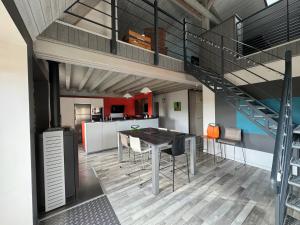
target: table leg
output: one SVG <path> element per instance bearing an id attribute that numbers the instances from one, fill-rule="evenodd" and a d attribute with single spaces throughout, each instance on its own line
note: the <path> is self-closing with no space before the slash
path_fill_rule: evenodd
<path id="1" fill-rule="evenodd" d="M 158 146 L 152 145 L 152 193 L 155 195 L 159 194 L 159 159 L 160 161 L 159 154 L 159 150 Z"/>
<path id="2" fill-rule="evenodd" d="M 196 161 L 196 137 L 192 137 L 191 139 L 190 137 L 190 171 L 192 175 L 195 175 Z"/>
<path id="3" fill-rule="evenodd" d="M 121 142 L 121 137 L 120 132 L 117 132 L 118 144 L 118 158 L 119 162 L 122 162 L 123 160 L 123 146 Z"/>

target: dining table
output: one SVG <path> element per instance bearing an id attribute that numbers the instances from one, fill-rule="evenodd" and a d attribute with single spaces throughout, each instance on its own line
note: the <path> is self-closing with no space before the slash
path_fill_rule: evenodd
<path id="1" fill-rule="evenodd" d="M 152 163 L 151 161 L 152 169 L 151 167 L 152 173 L 152 193 L 155 195 L 159 194 L 159 169 L 160 151 L 165 148 L 171 147 L 171 143 L 174 139 L 177 134 L 185 135 L 185 140 L 189 145 L 189 151 L 186 151 L 189 153 L 190 165 L 190 173 L 192 176 L 196 174 L 196 136 L 191 134 L 178 132 L 177 131 L 163 130 L 156 128 L 144 128 L 142 129 L 137 129 L 121 131 L 117 131 L 118 145 L 118 159 L 120 163 L 123 162 L 123 146 L 121 142 L 121 134 L 128 136 L 137 137 L 145 143 L 151 146 L 151 156 Z"/>

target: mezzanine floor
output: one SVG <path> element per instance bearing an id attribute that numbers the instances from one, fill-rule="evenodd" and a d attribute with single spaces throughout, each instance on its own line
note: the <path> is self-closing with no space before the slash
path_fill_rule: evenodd
<path id="1" fill-rule="evenodd" d="M 274 225 L 274 197 L 270 188 L 270 173 L 264 170 L 249 166 L 234 170 L 235 166 L 234 162 L 230 160 L 226 160 L 216 166 L 213 163 L 212 156 L 202 153 L 198 156 L 197 169 L 197 174 L 192 178 L 190 183 L 187 182 L 187 175 L 178 170 L 175 177 L 175 192 L 172 192 L 172 181 L 161 175 L 160 184 L 160 194 L 156 196 L 152 195 L 150 183 L 145 184 L 143 188 L 138 187 L 139 179 L 138 172 L 128 177 L 126 174 L 128 163 L 122 163 L 122 169 L 117 159 L 117 149 L 89 155 L 86 157 L 81 154 L 81 160 L 86 160 L 88 167 L 93 167 L 97 174 L 104 192 L 108 197 L 122 225 L 144 224 L 155 225 L 169 224 L 176 225 L 186 224 L 190 225 L 195 224 L 228 225 L 226 224 L 243 225 Z M 146 181 L 150 176 L 150 170 L 145 170 L 141 172 L 141 177 Z M 185 169 L 185 157 L 179 160 L 177 166 Z M 166 168 L 162 172 L 171 177 L 171 168 Z M 169 160 L 169 156 L 164 156 L 165 160 Z"/>

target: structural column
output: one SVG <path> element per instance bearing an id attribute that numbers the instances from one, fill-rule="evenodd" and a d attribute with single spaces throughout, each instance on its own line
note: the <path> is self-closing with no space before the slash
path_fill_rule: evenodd
<path id="1" fill-rule="evenodd" d="M 49 72 L 50 92 L 50 103 L 51 119 L 50 124 L 52 128 L 60 127 L 61 123 L 60 106 L 60 101 L 59 72 L 59 63 L 57 62 L 52 61 L 48 61 L 49 68 Z"/>

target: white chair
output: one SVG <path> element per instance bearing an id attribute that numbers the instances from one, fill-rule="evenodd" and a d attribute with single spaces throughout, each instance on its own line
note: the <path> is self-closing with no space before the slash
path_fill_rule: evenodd
<path id="1" fill-rule="evenodd" d="M 136 153 L 140 155 L 141 165 L 142 166 L 141 169 L 136 170 L 132 172 L 127 173 L 127 175 L 141 171 L 146 169 L 145 164 L 146 164 L 145 159 L 145 155 L 149 154 L 151 151 L 151 147 L 150 147 L 147 145 L 143 145 L 140 139 L 141 138 L 129 136 L 130 143 L 130 147 L 133 152 Z M 138 185 L 142 186 L 145 182 L 150 181 L 148 180 L 142 183 L 140 174 L 139 172 L 139 176 L 140 184 Z M 148 162 L 147 164 L 150 165 Z"/>
<path id="2" fill-rule="evenodd" d="M 130 149 L 129 140 L 128 136 L 121 133 L 120 135 L 121 139 L 121 143 L 123 147 L 125 147 L 128 151 L 128 156 L 130 159 Z"/>

